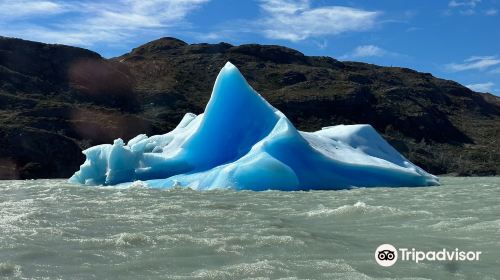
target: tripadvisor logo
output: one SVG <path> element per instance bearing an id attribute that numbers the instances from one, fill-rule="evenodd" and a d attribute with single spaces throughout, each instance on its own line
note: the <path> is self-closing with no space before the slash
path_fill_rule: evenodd
<path id="1" fill-rule="evenodd" d="M 409 249 L 407 248 L 402 248 L 396 249 L 392 244 L 381 244 L 375 251 L 375 261 L 381 266 L 388 267 L 394 265 L 398 259 L 402 261 L 411 261 L 417 263 L 424 261 L 477 261 L 480 259 L 481 251 L 463 251 L 456 248 L 453 250 L 442 249 L 437 251 L 425 251 L 417 250 L 414 248 Z"/>
<path id="2" fill-rule="evenodd" d="M 398 253 L 396 249 L 393 245 L 387 244 L 382 244 L 376 249 L 375 254 L 375 259 L 379 265 L 386 267 L 391 266 L 395 264 L 398 258 Z"/>

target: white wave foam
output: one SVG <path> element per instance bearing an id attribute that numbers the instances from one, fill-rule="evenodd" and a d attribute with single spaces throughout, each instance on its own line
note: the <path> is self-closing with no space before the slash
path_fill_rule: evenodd
<path id="1" fill-rule="evenodd" d="M 413 210 L 407 211 L 392 207 L 388 206 L 375 206 L 369 205 L 364 202 L 359 201 L 351 205 L 343 205 L 339 207 L 335 208 L 328 208 L 322 205 L 319 205 L 319 209 L 311 210 L 306 212 L 305 215 L 311 217 L 343 216 L 350 215 L 365 215 L 369 214 L 392 215 L 417 215 L 421 214 L 428 215 L 433 214 L 429 212 L 421 210 L 419 211 L 415 211 Z"/>

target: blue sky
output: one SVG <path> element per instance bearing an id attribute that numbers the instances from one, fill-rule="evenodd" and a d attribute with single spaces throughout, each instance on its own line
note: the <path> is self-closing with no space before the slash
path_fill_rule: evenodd
<path id="1" fill-rule="evenodd" d="M 438 77 L 455 80 L 475 90 L 500 95 L 500 0 L 436 0 L 432 1 L 400 0 L 331 1 L 325 0 L 169 0 L 66 1 L 58 0 L 35 1 L 28 0 L 0 0 L 0 35 L 53 43 L 59 43 L 80 46 L 96 51 L 105 57 L 118 56 L 143 43 L 165 36 L 177 37 L 189 43 L 207 42 L 214 43 L 222 41 L 237 45 L 247 43 L 275 44 L 288 46 L 309 55 L 326 55 L 342 60 L 353 60 L 391 66 L 402 66 L 433 74 Z"/>

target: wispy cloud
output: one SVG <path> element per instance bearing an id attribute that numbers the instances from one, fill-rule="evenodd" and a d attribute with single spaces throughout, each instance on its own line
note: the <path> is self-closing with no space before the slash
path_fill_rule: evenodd
<path id="1" fill-rule="evenodd" d="M 405 55 L 394 52 L 392 52 L 375 45 L 363 45 L 356 47 L 354 50 L 339 57 L 339 59 L 344 60 L 351 59 L 355 59 L 371 57 L 382 57 L 386 56 L 397 57 L 401 57 L 405 56 Z"/>
<path id="2" fill-rule="evenodd" d="M 453 8 L 458 7 L 466 7 L 475 8 L 481 1 L 482 0 L 478 0 L 460 1 L 453 0 L 449 2 L 448 6 Z"/>
<path id="3" fill-rule="evenodd" d="M 406 29 L 405 32 L 411 32 L 420 31 L 424 29 L 420 27 L 419 27 L 410 27 Z"/>
<path id="4" fill-rule="evenodd" d="M 465 10 L 461 10 L 458 12 L 462 15 L 471 16 L 469 15 L 474 15 L 476 13 L 474 9 L 467 9 Z"/>
<path id="5" fill-rule="evenodd" d="M 145 30 L 153 33 L 164 31 L 175 26 L 185 24 L 184 19 L 189 13 L 210 0 L 151 0 L 147 1 L 135 0 L 124 0 L 104 2 L 94 1 L 69 2 L 24 0 L 20 1 L 0 0 L 0 31 L 3 35 L 20 37 L 47 42 L 56 43 L 74 44 L 88 46 L 101 42 L 109 43 L 132 38 Z M 34 19 L 52 14 L 62 14 L 63 16 L 53 19 L 47 23 L 34 24 Z M 64 13 L 71 14 L 71 19 L 66 18 Z M 5 16 L 1 13 L 10 14 Z M 29 20 L 24 19 L 29 16 Z"/>
<path id="6" fill-rule="evenodd" d="M 343 56 L 342 58 L 356 58 L 375 57 L 379 57 L 384 55 L 388 52 L 378 46 L 372 45 L 363 45 L 357 47 L 350 53 Z"/>
<path id="7" fill-rule="evenodd" d="M 483 83 L 471 84 L 465 86 L 468 87 L 468 88 L 474 91 L 481 92 L 492 92 L 495 85 L 493 82 L 485 82 L 487 83 Z"/>
<path id="8" fill-rule="evenodd" d="M 323 41 L 314 41 L 314 44 L 320 49 L 324 49 L 328 47 L 328 42 L 325 40 L 321 40 Z"/>
<path id="9" fill-rule="evenodd" d="M 454 11 L 458 12 L 458 14 L 463 15 L 470 16 L 478 14 L 483 14 L 489 16 L 495 16 L 498 12 L 497 8 L 484 9 L 477 11 L 480 4 L 484 6 L 481 0 L 466 0 L 462 1 L 458 0 L 451 0 L 448 4 L 448 9 L 444 11 L 444 15 L 450 16 L 454 14 Z"/>
<path id="10" fill-rule="evenodd" d="M 483 14 L 489 16 L 493 16 L 497 14 L 498 10 L 494 8 L 487 9 L 487 10 L 483 9 L 478 11 L 480 5 L 484 6 L 481 0 L 451 0 L 448 4 L 448 9 L 444 11 L 444 15 L 451 16 L 456 12 L 461 15 L 471 16 L 478 14 Z"/>
<path id="11" fill-rule="evenodd" d="M 497 15 L 498 11 L 497 9 L 488 9 L 490 10 L 486 10 L 485 13 L 487 16 L 493 16 Z"/>
<path id="12" fill-rule="evenodd" d="M 451 63 L 444 66 L 449 71 L 457 72 L 461 71 L 470 70 L 485 70 L 493 66 L 500 64 L 500 59 L 496 56 L 473 56 L 460 63 Z"/>
<path id="13" fill-rule="evenodd" d="M 353 31 L 361 31 L 368 30 L 374 27 L 377 19 L 381 13 L 377 11 L 373 11 L 341 6 L 325 6 L 313 8 L 309 0 L 260 0 L 260 7 L 265 15 L 260 21 L 262 27 L 262 31 L 265 37 L 273 39 L 280 39 L 292 41 L 300 41 L 308 38 L 332 35 Z"/>
<path id="14" fill-rule="evenodd" d="M 2 0 L 0 3 L 0 18 L 4 20 L 11 19 L 18 19 L 23 17 L 32 16 L 42 16 L 51 15 L 67 11 L 67 5 L 56 2 L 50 1 L 43 1 L 21 0 L 16 1 L 8 0 Z"/>

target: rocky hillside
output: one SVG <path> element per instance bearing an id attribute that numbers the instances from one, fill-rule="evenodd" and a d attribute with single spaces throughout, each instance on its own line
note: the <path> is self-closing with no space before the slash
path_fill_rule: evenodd
<path id="1" fill-rule="evenodd" d="M 138 133 L 154 134 L 167 132 L 175 126 L 186 112 L 202 113 L 210 95 L 212 86 L 219 70 L 228 60 L 239 67 L 252 86 L 272 104 L 286 114 L 299 129 L 309 131 L 336 124 L 369 123 L 385 136 L 397 149 L 415 163 L 436 174 L 451 173 L 463 175 L 500 175 L 500 143 L 500 98 L 492 95 L 476 93 L 455 82 L 436 78 L 428 73 L 420 73 L 407 68 L 386 67 L 354 62 L 343 62 L 327 57 L 308 57 L 297 51 L 282 46 L 213 44 L 189 44 L 173 38 L 163 38 L 133 49 L 130 53 L 108 60 L 89 50 L 61 45 L 50 45 L 17 39 L 0 37 L 0 179 L 69 177 L 84 160 L 81 149 L 97 144 L 110 142 L 119 136 L 127 140 Z"/>

